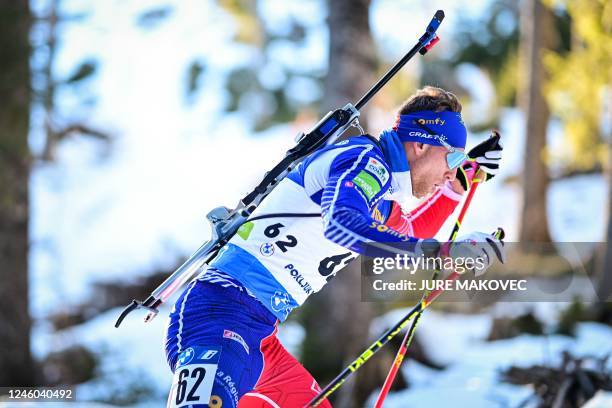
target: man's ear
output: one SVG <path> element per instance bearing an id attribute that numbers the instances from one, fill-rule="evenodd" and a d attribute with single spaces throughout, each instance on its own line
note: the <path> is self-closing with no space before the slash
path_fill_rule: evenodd
<path id="1" fill-rule="evenodd" d="M 424 154 L 427 149 L 425 144 L 420 142 L 417 142 L 413 144 L 415 153 L 417 157 L 418 157 Z"/>
<path id="2" fill-rule="evenodd" d="M 415 142 L 405 142 L 404 145 L 404 150 L 409 163 L 411 167 L 415 160 L 416 160 L 424 154 L 426 148 L 423 143 Z"/>

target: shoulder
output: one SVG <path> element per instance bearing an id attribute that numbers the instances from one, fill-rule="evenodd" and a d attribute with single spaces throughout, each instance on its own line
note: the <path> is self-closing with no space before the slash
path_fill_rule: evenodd
<path id="1" fill-rule="evenodd" d="M 348 159 L 362 158 L 366 157 L 375 159 L 388 168 L 378 141 L 374 138 L 368 135 L 363 135 L 361 136 L 355 136 L 335 144 L 334 147 L 338 152 L 337 156 L 341 158 Z"/>
<path id="2" fill-rule="evenodd" d="M 388 165 L 385 161 L 380 148 L 373 143 L 356 144 L 354 148 L 346 151 L 338 155 L 333 162 L 329 172 L 330 180 L 338 180 L 333 183 L 341 183 L 344 187 L 357 189 L 364 197 L 369 204 L 377 202 L 388 190 L 391 184 L 391 173 Z"/>
<path id="3" fill-rule="evenodd" d="M 350 169 L 355 172 L 364 171 L 378 180 L 381 186 L 386 184 L 390 180 L 391 176 L 390 168 L 386 161 L 378 144 L 375 139 L 368 136 L 357 136 L 340 143 L 339 145 L 343 145 L 351 148 L 344 150 L 337 155 L 333 161 L 331 171 L 346 170 Z"/>

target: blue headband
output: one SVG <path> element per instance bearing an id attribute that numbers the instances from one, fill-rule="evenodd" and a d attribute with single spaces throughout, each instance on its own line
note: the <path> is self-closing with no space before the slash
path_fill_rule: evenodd
<path id="1" fill-rule="evenodd" d="M 453 147 L 458 148 L 466 148 L 467 131 L 461 117 L 460 113 L 448 111 L 435 112 L 433 111 L 420 111 L 414 113 L 399 115 L 394 128 L 402 142 L 418 142 L 433 145 L 441 146 L 441 144 L 436 138 L 431 135 L 432 132 L 440 137 Z"/>

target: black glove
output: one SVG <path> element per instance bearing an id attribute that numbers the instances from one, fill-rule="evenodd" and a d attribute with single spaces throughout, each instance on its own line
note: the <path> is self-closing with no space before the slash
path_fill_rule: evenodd
<path id="1" fill-rule="evenodd" d="M 490 137 L 473 148 L 468 152 L 468 156 L 473 161 L 467 161 L 457 170 L 457 178 L 466 192 L 471 185 L 474 176 L 476 171 L 476 163 L 484 171 L 486 175 L 483 181 L 487 181 L 495 176 L 499 169 L 499 165 L 502 155 L 503 148 L 500 143 L 500 134 L 497 130 L 493 130 Z"/>

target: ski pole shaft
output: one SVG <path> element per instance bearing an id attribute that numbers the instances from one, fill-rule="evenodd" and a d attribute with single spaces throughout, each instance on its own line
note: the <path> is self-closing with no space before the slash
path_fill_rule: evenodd
<path id="1" fill-rule="evenodd" d="M 375 404 L 375 408 L 381 408 L 391 387 L 413 339 L 416 328 L 422 316 L 424 307 L 422 308 L 416 316 L 411 326 L 403 339 L 390 370 Z M 449 242 L 455 241 L 464 218 L 478 187 L 485 179 L 486 175 L 482 169 L 478 168 L 472 183 L 472 185 L 451 232 Z M 505 233 L 500 227 L 494 235 L 499 239 L 503 239 Z M 426 290 L 421 301 L 425 301 L 431 295 Z M 454 271 L 451 276 L 453 281 L 460 276 Z M 435 271 L 431 279 L 436 281 L 439 271 Z M 499 133 L 495 137 L 499 138 Z"/>
<path id="2" fill-rule="evenodd" d="M 397 323 L 382 335 L 363 352 L 337 376 L 314 398 L 308 403 L 307 407 L 317 407 L 334 392 L 356 371 L 378 351 L 401 331 L 410 321 L 424 306 L 426 302 L 422 302 L 417 305 Z"/>
<path id="3" fill-rule="evenodd" d="M 392 385 L 410 344 L 415 331 L 414 328 L 422 316 L 422 309 L 416 316 L 414 321 L 408 332 L 403 339 L 397 354 L 396 356 L 378 397 L 375 404 L 375 408 L 381 408 Z"/>
<path id="4" fill-rule="evenodd" d="M 375 407 L 377 408 L 381 407 L 390 389 L 394 379 L 407 352 L 413 337 L 414 333 L 424 311 L 444 290 L 442 289 L 437 289 L 429 293 L 429 295 L 417 306 L 411 310 L 409 314 L 405 316 L 406 324 L 414 317 L 414 321 L 408 332 L 396 357 L 391 368 L 390 374 L 392 377 L 386 387 L 383 387 L 384 394 L 379 402 L 377 399 Z M 455 271 L 446 278 L 446 280 L 451 282 L 456 280 L 463 275 Z M 493 235 L 496 239 L 503 239 L 505 234 L 503 229 L 499 228 Z"/>
<path id="5" fill-rule="evenodd" d="M 421 311 L 427 307 L 442 293 L 442 289 L 438 289 L 433 291 L 422 301 L 415 306 L 399 321 L 382 335 L 364 351 L 337 376 L 314 398 L 308 403 L 307 407 L 317 407 L 328 397 L 342 385 L 345 381 L 377 352 L 393 338 Z M 462 275 L 454 272 L 445 280 L 449 281 L 453 281 Z"/>
<path id="6" fill-rule="evenodd" d="M 381 408 L 388 394 L 410 345 L 412 341 L 417 326 L 423 314 L 423 309 L 416 316 L 412 324 L 403 339 L 392 365 L 377 399 L 374 408 Z M 473 197 L 482 179 L 480 174 L 481 170 L 479 170 L 475 178 L 471 188 L 451 232 L 449 241 L 455 240 Z M 425 301 L 430 292 L 425 292 L 421 301 Z M 437 279 L 438 271 L 433 274 L 432 280 Z"/>
<path id="7" fill-rule="evenodd" d="M 472 185 L 464 203 L 461 210 L 450 236 L 450 241 L 454 241 L 456 238 L 466 213 L 479 185 L 484 179 L 485 175 L 483 171 L 479 169 L 474 177 Z"/>

